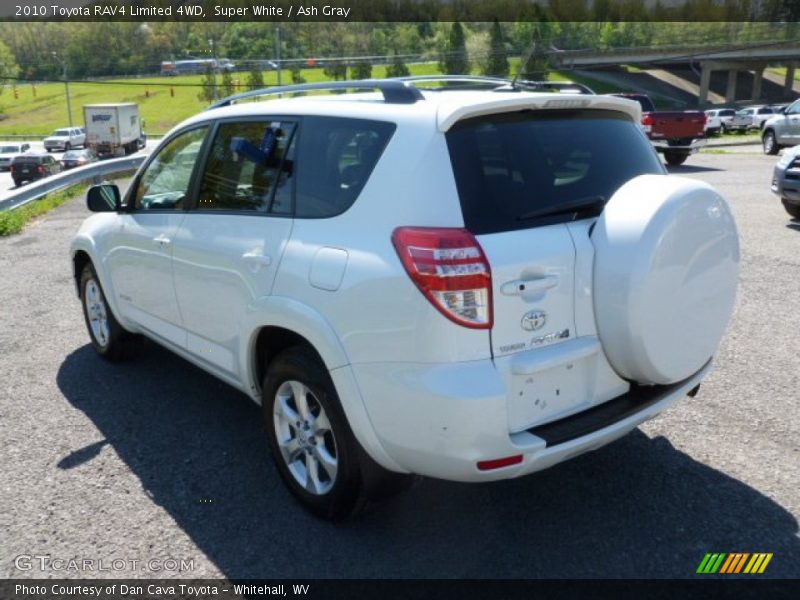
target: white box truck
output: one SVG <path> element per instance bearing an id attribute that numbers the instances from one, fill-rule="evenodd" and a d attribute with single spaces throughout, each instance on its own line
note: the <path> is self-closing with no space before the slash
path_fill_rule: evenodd
<path id="1" fill-rule="evenodd" d="M 86 134 L 86 146 L 90 148 L 98 155 L 125 155 L 135 152 L 144 146 L 144 136 L 137 103 L 117 103 L 115 104 L 93 104 L 84 106 L 84 114 Z"/>

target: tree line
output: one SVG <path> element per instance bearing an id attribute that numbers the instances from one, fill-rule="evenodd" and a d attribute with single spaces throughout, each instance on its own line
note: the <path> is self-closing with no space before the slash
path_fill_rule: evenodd
<path id="1" fill-rule="evenodd" d="M 546 71 L 548 53 L 559 50 L 582 49 L 607 49 L 638 46 L 683 46 L 789 40 L 797 37 L 796 22 L 688 22 L 606 21 L 564 22 L 543 20 L 511 23 L 495 22 L 343 23 L 290 22 L 280 25 L 280 49 L 276 44 L 276 27 L 273 23 L 251 22 L 224 23 L 220 22 L 96 22 L 76 23 L 54 22 L 0 22 L 0 78 L 18 77 L 22 80 L 60 80 L 66 64 L 69 79 L 156 74 L 162 61 L 190 58 L 226 57 L 243 66 L 263 67 L 264 62 L 281 58 L 300 80 L 300 68 L 309 57 L 319 60 L 331 78 L 368 77 L 373 64 L 386 63 L 393 74 L 405 74 L 409 60 L 438 61 L 442 72 L 508 75 L 508 56 L 522 56 L 533 47 L 530 64 L 533 73 Z"/>

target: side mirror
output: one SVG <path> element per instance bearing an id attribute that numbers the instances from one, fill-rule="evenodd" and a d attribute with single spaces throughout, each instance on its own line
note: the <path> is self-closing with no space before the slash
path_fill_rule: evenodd
<path id="1" fill-rule="evenodd" d="M 114 212 L 119 210 L 121 205 L 121 198 L 118 186 L 114 184 L 100 184 L 90 188 L 87 193 L 87 206 L 90 211 L 95 212 Z"/>

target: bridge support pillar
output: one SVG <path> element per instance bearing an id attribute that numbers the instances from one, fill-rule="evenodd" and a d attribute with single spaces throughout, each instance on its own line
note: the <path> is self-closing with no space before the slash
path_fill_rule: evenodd
<path id="1" fill-rule="evenodd" d="M 761 97 L 762 93 L 763 71 L 763 68 L 759 68 L 754 71 L 752 93 L 752 97 L 754 101 L 758 101 Z"/>
<path id="2" fill-rule="evenodd" d="M 787 99 L 792 97 L 795 75 L 795 63 L 788 63 L 787 66 L 786 76 L 784 84 L 784 95 Z"/>
<path id="3" fill-rule="evenodd" d="M 698 99 L 699 106 L 702 107 L 708 104 L 708 95 L 710 87 L 710 81 L 712 69 L 708 63 L 701 63 L 701 78 Z"/>
<path id="4" fill-rule="evenodd" d="M 737 83 L 738 73 L 737 69 L 733 68 L 728 71 L 728 78 L 726 92 L 726 102 L 731 103 L 735 102 L 736 98 L 736 87 Z"/>

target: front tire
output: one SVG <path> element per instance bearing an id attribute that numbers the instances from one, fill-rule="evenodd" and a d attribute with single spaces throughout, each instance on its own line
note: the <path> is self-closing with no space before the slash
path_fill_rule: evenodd
<path id="1" fill-rule="evenodd" d="M 341 408 L 335 388 L 326 369 L 310 349 L 298 345 L 283 352 L 269 364 L 262 388 L 262 409 L 270 450 L 281 477 L 293 495 L 310 511 L 320 517 L 331 520 L 340 520 L 356 512 L 364 503 L 363 485 L 358 456 L 359 448 Z"/>
<path id="2" fill-rule="evenodd" d="M 762 146 L 763 150 L 766 155 L 776 155 L 780 148 L 776 140 L 774 132 L 771 130 L 767 130 L 762 137 Z"/>
<path id="3" fill-rule="evenodd" d="M 115 361 L 123 359 L 126 355 L 126 347 L 130 342 L 131 335 L 117 321 L 107 302 L 105 295 L 95 271 L 91 264 L 87 264 L 82 271 L 80 284 L 81 300 L 85 321 L 92 345 L 99 355 L 108 360 Z"/>
<path id="4" fill-rule="evenodd" d="M 800 206 L 794 204 L 790 204 L 786 199 L 782 199 L 782 203 L 786 211 L 792 218 L 796 220 L 800 220 Z"/>
<path id="5" fill-rule="evenodd" d="M 676 166 L 680 165 L 684 163 L 688 157 L 688 154 L 683 153 L 679 152 L 665 152 L 664 156 L 667 163 L 672 166 Z"/>

